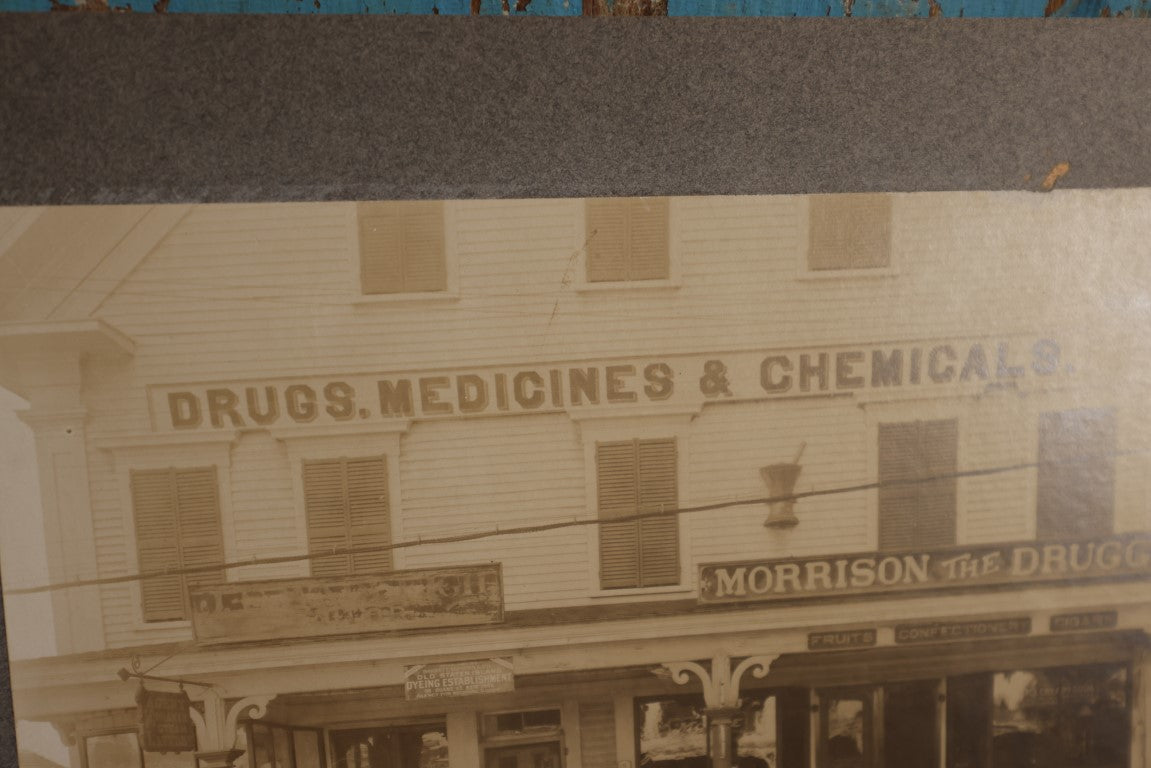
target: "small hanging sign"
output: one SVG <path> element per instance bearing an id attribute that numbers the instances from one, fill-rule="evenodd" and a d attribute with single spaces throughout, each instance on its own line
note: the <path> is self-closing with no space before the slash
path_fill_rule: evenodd
<path id="1" fill-rule="evenodd" d="M 140 743 L 144 752 L 182 752 L 195 751 L 197 747 L 196 729 L 190 714 L 190 700 L 185 691 L 171 692 L 149 691 L 141 685 L 136 694 L 140 727 Z"/>

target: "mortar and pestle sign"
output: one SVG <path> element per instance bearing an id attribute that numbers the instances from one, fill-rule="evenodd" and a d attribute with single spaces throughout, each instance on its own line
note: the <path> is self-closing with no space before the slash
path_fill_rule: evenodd
<path id="1" fill-rule="evenodd" d="M 806 442 L 802 442 L 793 460 L 788 463 L 778 463 L 765 466 L 760 469 L 761 476 L 768 487 L 770 497 L 774 499 L 781 497 L 790 497 L 794 492 L 795 486 L 802 469 L 799 461 L 806 447 Z M 790 498 L 768 502 L 770 511 L 764 525 L 769 528 L 792 528 L 799 522 L 794 512 L 795 499 Z"/>

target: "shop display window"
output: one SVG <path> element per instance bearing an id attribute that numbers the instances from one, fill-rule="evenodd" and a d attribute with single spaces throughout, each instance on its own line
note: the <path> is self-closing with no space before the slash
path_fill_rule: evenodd
<path id="1" fill-rule="evenodd" d="M 245 751 L 235 763 L 236 768 L 325 768 L 322 741 L 322 733 L 319 729 L 301 728 L 254 721 L 241 726 L 237 735 L 237 747 Z"/>
<path id="2" fill-rule="evenodd" d="M 1010 671 L 948 679 L 948 768 L 1031 768 L 1120 768 L 1127 765 L 1130 734 L 1128 676 L 1126 666 L 1106 665 Z"/>
<path id="3" fill-rule="evenodd" d="M 707 768 L 708 737 L 703 698 L 700 694 L 637 700 L 636 723 L 640 768 Z M 751 692 L 741 700 L 742 722 L 737 739 L 737 768 L 779 768 L 778 753 L 779 715 L 776 696 L 771 693 Z"/>
<path id="4" fill-rule="evenodd" d="M 195 768 L 195 758 L 192 752 L 162 754 L 142 751 L 139 744 L 138 733 L 134 730 L 94 734 L 84 738 L 84 768 Z"/>
<path id="5" fill-rule="evenodd" d="M 441 723 L 436 724 L 365 728 L 331 732 L 333 768 L 449 768 L 447 728 Z"/>
<path id="6" fill-rule="evenodd" d="M 992 752 L 994 768 L 1020 768 L 1041 764 L 1049 768 L 1119 768 L 1127 765 L 1128 735 L 1128 701 L 1126 668 L 1120 667 L 1073 667 L 1067 668 L 997 673 L 993 677 Z"/>

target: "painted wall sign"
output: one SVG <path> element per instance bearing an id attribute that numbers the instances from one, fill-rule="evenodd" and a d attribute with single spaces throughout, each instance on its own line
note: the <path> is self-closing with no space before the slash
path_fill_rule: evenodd
<path id="1" fill-rule="evenodd" d="M 808 634 L 808 649 L 813 651 L 824 650 L 840 650 L 875 646 L 877 642 L 877 630 L 873 628 L 835 631 L 814 632 Z"/>
<path id="2" fill-rule="evenodd" d="M 1049 339 L 953 340 L 757 352 L 720 353 L 538 365 L 164 385 L 148 388 L 153 429 L 160 431 L 205 430 L 386 421 L 392 419 L 433 419 L 548 412 L 669 402 L 692 406 L 711 401 L 736 401 L 860 392 L 866 390 L 899 391 L 942 387 L 981 389 L 991 384 L 1021 387 L 1071 370 L 1060 342 Z"/>
<path id="3" fill-rule="evenodd" d="M 468 567 L 402 571 L 357 576 L 232 583 L 197 588 L 191 595 L 192 621 L 197 640 L 219 642 L 309 637 L 378 631 L 492 624 L 502 621 L 502 584 L 499 564 Z"/>
<path id="4" fill-rule="evenodd" d="M 447 663 L 409 666 L 405 668 L 404 677 L 405 698 L 410 701 L 426 699 L 455 697 L 490 693 L 509 692 L 514 690 L 514 678 L 513 665 L 510 659 L 498 658 Z"/>
<path id="5" fill-rule="evenodd" d="M 1049 628 L 1051 632 L 1098 630 L 1115 628 L 1118 623 L 1118 612 L 1114 610 L 1101 611 L 1074 613 L 1055 615 L 1050 618 Z"/>
<path id="6" fill-rule="evenodd" d="M 808 558 L 753 561 L 703 565 L 700 569 L 700 603 L 751 602 L 912 591 L 930 589 L 1032 584 L 1045 582 L 1127 578 L 1151 576 L 1151 534 L 1136 534 L 1073 542 L 1053 543 L 1030 542 L 991 546 L 894 553 L 857 553 Z"/>
<path id="7" fill-rule="evenodd" d="M 1011 618 L 950 622 L 934 622 L 896 625 L 894 634 L 896 644 L 940 642 L 1012 636 L 1027 635 L 1031 633 L 1031 620 L 1028 616 Z"/>
<path id="8" fill-rule="evenodd" d="M 136 694 L 140 727 L 139 739 L 142 749 L 147 752 L 188 752 L 197 750 L 197 739 L 195 727 L 190 715 L 190 700 L 185 691 L 171 692 L 153 691 L 140 687 Z"/>

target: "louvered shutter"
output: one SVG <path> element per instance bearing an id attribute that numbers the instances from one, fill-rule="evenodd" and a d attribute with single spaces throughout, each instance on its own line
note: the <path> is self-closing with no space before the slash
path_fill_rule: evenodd
<path id="1" fill-rule="evenodd" d="M 349 516 L 349 538 L 352 547 L 386 546 L 391 543 L 389 500 L 388 495 L 386 462 L 384 456 L 346 460 Z M 391 552 L 387 550 L 352 555 L 352 573 L 389 570 L 392 566 Z"/>
<path id="2" fill-rule="evenodd" d="M 636 198 L 628 201 L 629 216 L 629 280 L 652 280 L 669 278 L 668 200 L 664 198 Z"/>
<path id="3" fill-rule="evenodd" d="M 224 556 L 216 472 L 213 467 L 183 470 L 172 469 L 136 471 L 131 474 L 131 488 L 136 527 L 138 562 L 141 572 L 223 565 Z M 180 620 L 186 618 L 187 589 L 191 586 L 220 582 L 224 579 L 222 570 L 192 574 L 147 578 L 140 581 L 144 621 Z"/>
<path id="4" fill-rule="evenodd" d="M 597 444 L 597 488 L 600 517 L 606 521 L 618 516 L 665 509 L 675 509 L 678 503 L 675 440 L 661 439 Z M 678 520 L 673 516 L 661 518 L 602 523 L 600 527 L 600 564 L 602 589 L 675 585 L 679 580 Z"/>
<path id="5" fill-rule="evenodd" d="M 880 424 L 879 431 L 879 545 L 883 550 L 916 547 L 947 546 L 955 543 L 955 526 L 957 495 L 956 479 L 951 477 L 928 481 L 927 478 L 954 474 L 957 466 L 957 423 L 953 420 Z"/>
<path id="6" fill-rule="evenodd" d="M 587 199 L 585 207 L 587 266 L 587 282 L 605 282 L 626 280 L 628 275 L 628 208 L 621 200 L 610 198 Z"/>
<path id="7" fill-rule="evenodd" d="M 597 444 L 597 495 L 600 519 L 605 521 L 635 513 L 638 506 L 637 469 L 635 445 L 633 441 Z M 637 520 L 616 522 L 605 522 L 600 525 L 600 563 L 601 587 L 605 589 L 635 587 L 640 584 L 640 532 Z"/>
<path id="8" fill-rule="evenodd" d="M 890 266 L 891 242 L 891 198 L 886 194 L 835 194 L 831 195 L 817 195 L 809 197 L 809 235 L 808 268 L 813 271 L 847 269 L 883 268 Z"/>
<path id="9" fill-rule="evenodd" d="M 390 515 L 388 499 L 386 459 L 382 457 L 310 461 L 304 462 L 304 490 L 310 554 L 319 555 L 311 560 L 312 576 L 330 576 L 390 569 L 391 565 L 390 551 L 356 554 L 322 555 L 334 548 L 386 545 L 390 543 Z"/>
<path id="10" fill-rule="evenodd" d="M 447 287 L 447 276 L 444 233 L 443 203 L 438 201 L 361 203 L 358 207 L 361 274 L 361 286 L 363 294 L 382 294 L 444 291 Z"/>
<path id="11" fill-rule="evenodd" d="M 404 291 L 409 292 L 427 292 L 444 291 L 447 287 L 447 278 L 445 254 L 443 205 L 441 201 L 401 202 L 403 209 L 403 243 Z"/>
<path id="12" fill-rule="evenodd" d="M 348 572 L 350 564 L 346 554 L 315 557 L 317 554 L 348 546 L 348 528 L 346 506 L 346 491 L 342 460 L 326 460 L 322 461 L 306 461 L 303 468 L 305 505 L 307 524 L 309 554 L 314 556 L 311 560 L 311 575 L 316 576 L 344 575 Z"/>
<path id="13" fill-rule="evenodd" d="M 179 531 L 179 540 L 182 568 L 193 568 L 219 565 L 224 562 L 224 554 L 219 505 L 216 472 L 214 468 L 176 471 L 175 480 L 178 503 Z M 218 570 L 186 575 L 185 587 L 221 583 L 224 579 L 223 571 Z"/>
<path id="14" fill-rule="evenodd" d="M 677 509 L 678 504 L 676 443 L 673 439 L 641 440 L 637 445 L 639 466 L 638 474 L 640 507 L 641 512 Z M 676 584 L 679 580 L 678 520 L 675 516 L 640 520 L 641 558 L 641 582 L 644 587 Z"/>
<path id="15" fill-rule="evenodd" d="M 168 470 L 132 472 L 131 489 L 135 522 L 139 571 L 148 572 L 172 568 L 179 564 L 177 509 L 173 473 Z M 183 583 L 180 575 L 144 578 L 140 584 L 144 621 L 180 620 L 184 617 Z"/>
<path id="16" fill-rule="evenodd" d="M 957 480 L 954 476 L 957 470 L 958 426 L 954 419 L 927 422 L 919 422 L 919 452 L 921 457 L 923 477 L 940 478 L 926 482 L 919 486 L 919 514 L 917 518 L 915 547 L 951 546 L 956 543 Z"/>
<path id="17" fill-rule="evenodd" d="M 1071 539 L 1109 535 L 1113 529 L 1114 482 L 1116 434 L 1113 412 L 1102 410 L 1083 409 L 1073 411 L 1045 413 L 1041 415 L 1039 436 L 1037 506 L 1037 537 L 1041 540 Z"/>

